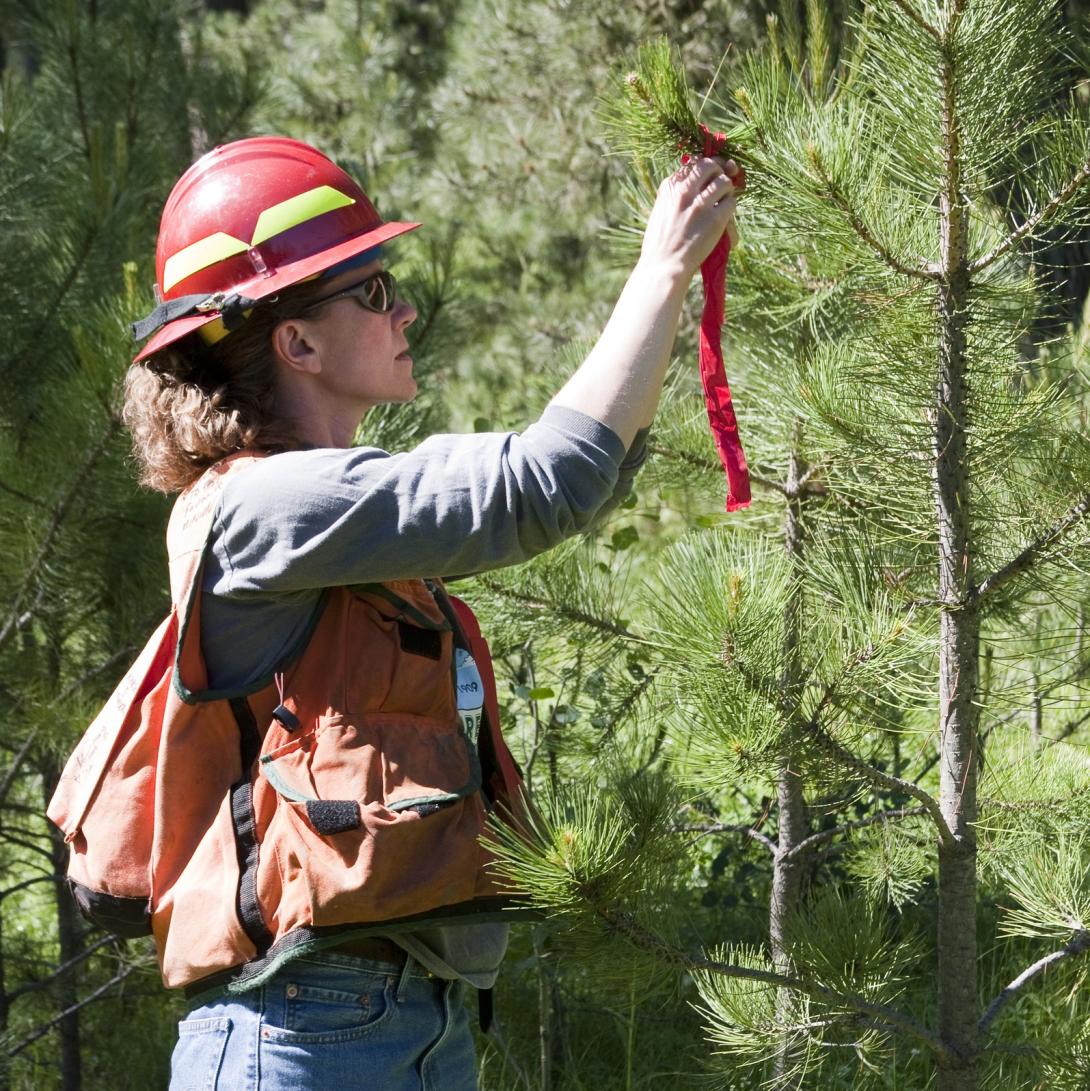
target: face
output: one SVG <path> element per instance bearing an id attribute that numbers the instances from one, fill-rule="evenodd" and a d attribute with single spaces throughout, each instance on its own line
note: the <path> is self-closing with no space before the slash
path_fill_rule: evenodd
<path id="1" fill-rule="evenodd" d="M 408 353 L 407 328 L 417 318 L 417 311 L 410 303 L 398 298 L 392 310 L 384 314 L 369 311 L 353 298 L 345 297 L 328 303 L 299 318 L 282 323 L 280 329 L 291 327 L 296 331 L 294 347 L 316 393 L 335 401 L 344 408 L 357 410 L 360 416 L 375 405 L 391 402 L 407 402 L 416 395 L 417 385 L 412 373 L 413 362 Z M 380 260 L 349 271 L 323 282 L 323 295 L 331 295 L 357 284 L 369 275 L 382 269 Z"/>

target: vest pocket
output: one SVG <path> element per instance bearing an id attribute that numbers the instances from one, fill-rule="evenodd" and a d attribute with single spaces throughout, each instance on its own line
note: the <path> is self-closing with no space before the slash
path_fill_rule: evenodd
<path id="1" fill-rule="evenodd" d="M 378 805 L 394 813 L 415 811 L 419 818 L 480 789 L 481 773 L 476 747 L 460 723 L 442 724 L 426 718 L 393 713 L 374 713 L 353 717 L 338 715 L 318 719 L 317 726 L 260 757 L 261 773 L 281 798 L 301 805 L 317 832 L 330 835 L 358 827 L 360 807 Z"/>
<path id="2" fill-rule="evenodd" d="M 298 927 L 390 920 L 473 898 L 481 851 L 477 843 L 485 822 L 477 754 L 460 723 L 444 724 L 421 717 L 378 713 L 320 718 L 316 728 L 261 756 L 261 773 L 277 798 L 261 841 L 272 848 L 258 876 L 259 900 L 275 915 L 277 935 Z"/>

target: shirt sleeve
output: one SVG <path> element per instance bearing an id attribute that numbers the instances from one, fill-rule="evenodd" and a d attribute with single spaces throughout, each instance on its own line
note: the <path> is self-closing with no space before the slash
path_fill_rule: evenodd
<path id="1" fill-rule="evenodd" d="M 213 529 L 203 588 L 215 595 L 238 600 L 271 594 L 289 597 L 327 586 L 473 572 L 523 561 L 588 528 L 599 512 L 625 494 L 646 451 L 641 437 L 627 453 L 617 434 L 589 416 L 565 408 L 551 408 L 524 432 L 433 436 L 408 453 L 390 454 L 374 448 L 321 449 L 273 455 L 227 483 Z"/>

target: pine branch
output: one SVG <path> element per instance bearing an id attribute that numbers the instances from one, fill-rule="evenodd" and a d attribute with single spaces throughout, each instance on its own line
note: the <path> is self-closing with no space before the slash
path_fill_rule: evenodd
<path id="1" fill-rule="evenodd" d="M 112 978 L 83 999 L 61 1012 L 6 1052 L 9 1057 L 14 1057 L 47 1033 L 57 1024 L 68 1017 L 101 997 L 116 985 L 123 981 L 134 971 L 135 967 L 130 965 L 125 967 Z"/>
<path id="2" fill-rule="evenodd" d="M 922 805 L 912 807 L 901 807 L 877 813 L 866 818 L 847 822 L 830 829 L 817 832 L 800 842 L 789 851 L 788 856 L 801 855 L 847 832 L 909 817 L 924 815 L 928 810 Z"/>
<path id="3" fill-rule="evenodd" d="M 828 702 L 824 697 L 813 715 L 808 720 L 798 716 L 785 706 L 776 683 L 757 675 L 734 657 L 729 644 L 724 655 L 724 661 L 728 669 L 737 669 L 750 690 L 766 697 L 798 732 L 809 737 L 839 764 L 855 773 L 862 779 L 892 792 L 902 793 L 918 800 L 935 823 L 941 840 L 947 845 L 953 843 L 953 835 L 942 813 L 938 801 L 919 785 L 884 772 L 854 754 L 835 739 L 821 723 L 819 717 Z"/>
<path id="4" fill-rule="evenodd" d="M 111 420 L 98 443 L 93 447 L 71 481 L 66 491 L 54 507 L 53 514 L 36 556 L 27 570 L 22 585 L 14 597 L 8 618 L 0 632 L 0 651 L 22 626 L 22 604 L 32 588 L 40 570 L 47 562 L 58 534 L 71 506 L 115 433 L 118 424 Z"/>
<path id="5" fill-rule="evenodd" d="M 908 0 L 893 0 L 894 4 L 914 23 L 927 34 L 934 39 L 937 44 L 942 44 L 942 36 L 938 29 L 924 19 L 921 15 Z"/>
<path id="6" fill-rule="evenodd" d="M 1069 721 L 1064 725 L 1059 734 L 1054 737 L 1042 736 L 1050 742 L 1055 743 L 1064 741 L 1073 734 L 1090 719 L 1090 710 L 1088 712 Z"/>
<path id="7" fill-rule="evenodd" d="M 62 705 L 67 698 L 96 676 L 112 668 L 119 662 L 131 657 L 136 648 L 130 645 L 120 649 L 100 664 L 92 668 L 73 681 L 49 703 L 51 708 Z M 40 727 L 34 727 L 28 734 L 12 758 L 11 763 L 0 782 L 0 806 L 4 805 L 15 779 L 39 733 Z M 18 709 L 25 698 L 25 694 L 12 704 L 8 714 Z"/>
<path id="8" fill-rule="evenodd" d="M 0 480 L 0 490 L 25 502 L 38 507 L 44 506 L 43 501 L 39 498 L 23 492 Z"/>
<path id="9" fill-rule="evenodd" d="M 1041 1048 L 1027 1044 L 1009 1043 L 1002 1043 L 998 1042 L 989 1045 L 989 1052 L 1017 1057 L 1034 1059 L 1041 1056 Z"/>
<path id="10" fill-rule="evenodd" d="M 24 365 L 36 349 L 45 332 L 54 328 L 57 315 L 68 294 L 77 281 L 90 257 L 100 231 L 100 225 L 97 220 L 87 231 L 72 262 L 60 283 L 52 293 L 49 303 L 21 349 L 15 355 L 0 363 L 0 375 L 6 379 Z"/>
<path id="11" fill-rule="evenodd" d="M 603 922 L 613 931 L 635 946 L 691 973 L 702 971 L 722 976 L 760 981 L 773 986 L 787 988 L 870 1017 L 889 1029 L 895 1029 L 924 1044 L 939 1058 L 953 1061 L 958 1055 L 924 1026 L 891 1006 L 874 1003 L 854 994 L 844 993 L 798 977 L 709 959 L 702 956 L 693 956 L 670 944 L 638 923 L 629 915 L 604 905 L 597 904 L 588 896 L 588 902 Z"/>
<path id="12" fill-rule="evenodd" d="M 944 33 L 943 31 L 944 47 L 950 41 L 957 30 L 964 12 L 967 0 L 951 0 L 949 7 L 949 18 Z"/>
<path id="13" fill-rule="evenodd" d="M 817 721 L 810 721 L 806 726 L 814 740 L 839 763 L 857 774 L 861 778 L 890 791 L 902 793 L 918 800 L 925 811 L 935 823 L 940 839 L 946 845 L 954 844 L 954 836 L 943 815 L 938 801 L 915 783 L 883 772 L 850 752 L 836 740 Z"/>
<path id="14" fill-rule="evenodd" d="M 979 602 L 1040 561 L 1049 559 L 1046 550 L 1060 540 L 1083 520 L 1090 511 L 1090 494 L 1087 494 L 1039 537 L 1023 549 L 1016 557 L 985 579 L 970 592 L 968 605 L 975 607 Z"/>
<path id="15" fill-rule="evenodd" d="M 815 722 L 820 720 L 821 716 L 834 700 L 845 680 L 855 676 L 856 672 L 873 658 L 875 651 L 873 644 L 868 644 L 847 657 L 840 667 L 836 676 L 826 684 L 824 691 L 811 717 Z"/>
<path id="16" fill-rule="evenodd" d="M 764 846 L 773 856 L 777 850 L 776 842 L 758 830 L 747 824 L 733 824 L 716 823 L 709 825 L 694 824 L 673 826 L 670 832 L 707 834 L 726 833 L 738 833 L 748 837 Z"/>
<path id="17" fill-rule="evenodd" d="M 40 725 L 32 728 L 14 756 L 9 767 L 0 783 L 0 806 L 3 805 L 19 771 L 29 752 L 40 730 Z"/>
<path id="18" fill-rule="evenodd" d="M 554 616 L 566 619 L 596 631 L 642 643 L 642 639 L 625 626 L 608 619 L 599 618 L 564 603 L 541 599 L 513 589 L 485 576 L 477 575 L 477 581 L 486 589 L 500 597 L 513 601 L 530 610 L 542 612 L 548 612 Z"/>
<path id="19" fill-rule="evenodd" d="M 54 863 L 53 851 L 32 841 L 27 841 L 20 837 L 13 835 L 9 830 L 5 829 L 2 836 L 2 841 L 4 845 L 15 845 L 29 852 L 35 853 L 48 861 L 52 867 Z"/>
<path id="20" fill-rule="evenodd" d="M 810 162 L 825 188 L 827 198 L 840 210 L 855 233 L 890 268 L 903 275 L 917 280 L 938 281 L 940 273 L 936 265 L 920 262 L 909 264 L 894 255 L 874 234 L 859 214 L 833 183 L 816 149 L 811 147 L 809 153 Z"/>
<path id="21" fill-rule="evenodd" d="M 656 668 L 644 674 L 636 684 L 632 686 L 624 697 L 610 706 L 608 712 L 610 723 L 607 734 L 612 735 L 613 731 L 613 725 L 618 722 L 622 722 L 637 705 L 647 691 L 654 684 L 662 668 Z M 660 731 L 657 743 L 644 768 L 648 768 L 660 749 L 666 732 Z"/>
<path id="22" fill-rule="evenodd" d="M 675 450 L 655 444 L 648 444 L 648 453 L 669 461 L 678 462 L 709 472 L 720 473 L 722 468 L 719 462 L 688 452 Z M 751 482 L 782 495 L 786 495 L 786 486 L 780 482 L 764 476 L 750 467 L 749 474 Z M 824 495 L 825 491 L 824 486 L 814 486 L 813 495 Z"/>
<path id="23" fill-rule="evenodd" d="M 981 808 L 999 811 L 1005 813 L 1021 813 L 1039 811 L 1054 812 L 1078 800 L 1085 798 L 1090 791 L 1090 784 L 1088 786 L 1067 796 L 1038 800 L 1007 801 L 988 797 L 981 797 L 979 801 Z"/>
<path id="24" fill-rule="evenodd" d="M 13 886 L 0 891 L 0 902 L 10 896 L 30 887 L 44 882 L 57 883 L 66 882 L 65 877 L 54 874 L 40 874 L 17 883 Z M 8 993 L 9 999 L 14 994 Z"/>
<path id="25" fill-rule="evenodd" d="M 118 664 L 132 658 L 139 649 L 137 645 L 128 645 L 117 650 L 104 661 L 89 669 L 80 676 L 69 683 L 49 704 L 54 707 L 62 705 L 70 696 L 99 675 L 110 670 Z M 150 618 L 145 624 L 145 629 L 155 623 L 155 618 Z M 0 802 L 3 798 L 3 794 L 0 790 Z"/>
<path id="26" fill-rule="evenodd" d="M 987 1030 L 1003 1008 L 1021 988 L 1034 978 L 1062 960 L 1090 951 L 1090 932 L 1080 930 L 1065 947 L 1053 952 L 1034 963 L 1011 981 L 996 997 L 988 1007 L 978 1024 L 982 1033 Z"/>
<path id="27" fill-rule="evenodd" d="M 84 961 L 102 947 L 116 941 L 118 937 L 111 933 L 101 937 L 84 950 L 53 969 L 46 977 L 26 983 L 9 992 L 7 996 L 9 1004 L 19 997 L 48 987 L 53 981 L 62 976 L 75 966 Z"/>
<path id="28" fill-rule="evenodd" d="M 625 86 L 633 100 L 640 103 L 654 123 L 667 131 L 676 143 L 677 149 L 695 155 L 703 155 L 703 142 L 694 117 L 691 124 L 680 122 L 662 109 L 653 97 L 644 78 L 638 72 L 629 72 L 625 78 Z"/>
<path id="29" fill-rule="evenodd" d="M 91 144 L 87 112 L 82 85 L 77 42 L 73 36 L 67 44 L 67 52 L 69 63 L 69 68 L 72 78 L 72 87 L 78 123 L 82 139 L 84 156 L 90 161 L 91 157 Z"/>
<path id="30" fill-rule="evenodd" d="M 1090 162 L 1086 162 L 1068 183 L 1055 193 L 1047 204 L 987 253 L 968 265 L 969 274 L 973 275 L 988 267 L 1012 249 L 1022 240 L 1031 234 L 1041 223 L 1046 221 L 1061 207 L 1074 198 L 1080 189 L 1090 181 Z"/>

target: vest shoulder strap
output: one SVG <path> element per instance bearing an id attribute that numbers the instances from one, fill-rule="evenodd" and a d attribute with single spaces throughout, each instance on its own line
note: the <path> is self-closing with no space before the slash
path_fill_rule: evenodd
<path id="1" fill-rule="evenodd" d="M 255 464 L 265 454 L 245 451 L 226 457 L 213 465 L 198 479 L 180 494 L 173 508 L 167 528 L 167 545 L 171 598 L 176 609 L 180 609 L 187 601 L 201 563 L 214 516 L 224 487 L 231 477 Z"/>

